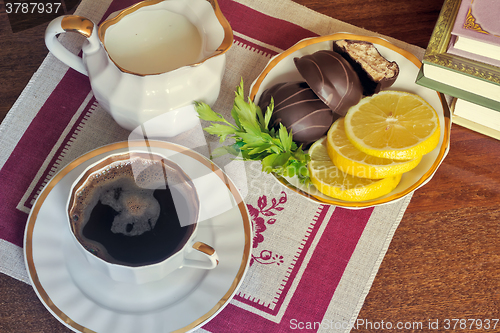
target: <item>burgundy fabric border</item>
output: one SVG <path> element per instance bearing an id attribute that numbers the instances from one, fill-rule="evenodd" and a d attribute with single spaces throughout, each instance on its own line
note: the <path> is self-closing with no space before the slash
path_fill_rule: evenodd
<path id="1" fill-rule="evenodd" d="M 286 283 L 282 284 L 283 289 L 281 294 L 277 298 L 276 306 L 272 309 L 237 295 L 233 298 L 239 301 L 271 315 L 276 315 L 279 311 L 293 283 L 295 278 L 303 263 L 304 259 L 307 254 L 316 235 L 320 227 L 323 223 L 330 206 L 321 204 L 313 219 L 314 223 L 311 223 L 311 230 L 307 238 L 303 240 L 304 244 Z"/>
<path id="2" fill-rule="evenodd" d="M 284 50 L 293 45 L 300 40 L 305 38 L 317 36 L 318 35 L 300 26 L 287 21 L 283 20 L 264 14 L 239 3 L 228 0 L 219 0 L 219 4 L 222 11 L 226 17 L 234 31 L 267 44 L 277 47 Z"/>
<path id="3" fill-rule="evenodd" d="M 293 323 L 321 322 L 353 252 L 366 225 L 373 211 L 373 207 L 355 211 L 337 207 L 333 213 L 312 256 L 282 319 L 279 324 L 266 319 L 257 314 L 248 311 L 244 311 L 236 305 L 230 304 L 213 319 L 202 327 L 206 330 L 219 333 L 239 332 L 290 332 L 293 328 Z M 317 331 L 318 327 L 311 331 Z"/>
<path id="4" fill-rule="evenodd" d="M 273 56 L 279 53 L 276 52 L 265 47 L 252 42 L 246 40 L 237 36 L 234 36 L 234 41 L 241 44 L 255 49 L 261 52 L 265 55 Z"/>
<path id="5" fill-rule="evenodd" d="M 8 159 L 0 171 L 0 200 L 2 204 L 0 208 L 0 218 L 2 222 L 0 229 L 0 238 L 22 247 L 27 214 L 17 211 L 16 206 L 21 200 L 24 194 L 49 153 L 54 146 L 74 114 L 90 91 L 90 85 L 87 77 L 70 69 L 65 75 L 33 120 Z"/>
<path id="6" fill-rule="evenodd" d="M 49 166 L 54 166 L 60 158 L 70 139 L 76 135 L 79 127 L 80 127 L 83 120 L 89 117 L 90 114 L 95 110 L 91 107 L 96 101 L 94 97 L 92 97 L 85 107 L 83 112 L 78 118 L 66 136 L 63 141 L 66 144 L 61 145 L 55 153 L 53 159 L 49 162 Z M 32 208 L 32 200 L 37 198 L 38 192 L 42 187 L 43 182 L 46 180 L 51 169 L 48 167 L 44 172 L 35 186 L 32 193 L 31 193 L 23 204 L 26 207 L 30 209 Z"/>

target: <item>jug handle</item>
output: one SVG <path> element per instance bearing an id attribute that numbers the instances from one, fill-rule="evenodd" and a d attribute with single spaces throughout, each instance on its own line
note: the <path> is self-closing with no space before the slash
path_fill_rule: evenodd
<path id="1" fill-rule="evenodd" d="M 84 36 L 88 39 L 92 36 L 96 36 L 95 25 L 92 21 L 84 17 L 75 15 L 67 15 L 65 16 L 58 17 L 51 21 L 47 27 L 45 34 L 45 44 L 51 53 L 64 63 L 81 73 L 88 76 L 87 70 L 83 62 L 82 58 L 72 53 L 61 44 L 57 38 L 57 35 L 68 31 L 77 32 Z"/>

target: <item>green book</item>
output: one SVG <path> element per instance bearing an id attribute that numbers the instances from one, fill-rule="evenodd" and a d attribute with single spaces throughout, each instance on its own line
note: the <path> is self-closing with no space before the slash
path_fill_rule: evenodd
<path id="1" fill-rule="evenodd" d="M 450 85 L 439 82 L 426 77 L 423 73 L 423 67 L 419 71 L 416 81 L 416 83 L 420 85 L 453 97 L 459 98 L 500 112 L 500 102 L 487 98 L 483 96 L 472 93 L 472 92 L 463 90 Z"/>

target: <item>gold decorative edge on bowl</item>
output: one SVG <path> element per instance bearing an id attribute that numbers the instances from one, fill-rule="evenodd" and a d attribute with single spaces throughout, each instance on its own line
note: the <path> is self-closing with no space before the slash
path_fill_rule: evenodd
<path id="1" fill-rule="evenodd" d="M 192 158 L 206 166 L 222 180 L 230 191 L 238 205 L 239 210 L 243 221 L 243 227 L 245 240 L 242 260 L 236 276 L 225 295 L 206 313 L 188 325 L 173 332 L 177 333 L 186 332 L 204 323 L 218 312 L 228 301 L 236 290 L 242 280 L 249 261 L 251 248 L 251 224 L 249 215 L 245 204 L 238 190 L 234 184 L 223 171 L 208 159 L 185 147 L 173 143 L 150 140 L 138 141 L 120 142 L 108 145 L 94 150 L 78 158 L 70 163 L 54 176 L 41 192 L 31 211 L 25 230 L 24 249 L 26 266 L 34 288 L 46 307 L 62 322 L 68 326 L 83 333 L 96 333 L 73 320 L 54 304 L 40 282 L 35 265 L 33 257 L 33 233 L 38 214 L 41 207 L 49 194 L 60 181 L 71 171 L 83 163 L 102 154 L 108 153 L 120 149 L 153 147 L 167 149 L 183 154 Z"/>
<path id="2" fill-rule="evenodd" d="M 418 181 L 408 188 L 403 191 L 384 197 L 367 201 L 355 202 L 344 201 L 333 198 L 326 198 L 309 193 L 293 185 L 286 179 L 278 175 L 274 174 L 275 178 L 282 184 L 289 189 L 318 203 L 327 204 L 343 207 L 352 208 L 363 208 L 370 207 L 387 203 L 397 200 L 409 194 L 418 188 L 431 178 L 436 171 L 446 155 L 449 149 L 451 128 L 451 114 L 445 98 L 442 93 L 437 92 L 443 108 L 444 122 L 443 126 L 444 132 L 443 142 L 440 148 L 439 153 L 432 166 Z M 375 44 L 383 46 L 398 53 L 414 64 L 418 69 L 422 65 L 421 61 L 414 55 L 410 52 L 396 46 L 384 39 L 377 37 L 361 36 L 348 33 L 336 33 L 334 34 L 310 38 L 300 41 L 288 49 L 272 58 L 252 86 L 249 94 L 249 98 L 254 101 L 261 84 L 269 73 L 279 62 L 298 50 L 310 45 L 330 41 L 346 39 L 366 41 Z"/>
<path id="3" fill-rule="evenodd" d="M 212 6 L 214 10 L 215 14 L 224 30 L 225 35 L 223 40 L 220 46 L 216 49 L 215 53 L 203 61 L 224 53 L 228 51 L 231 47 L 234 39 L 233 32 L 232 28 L 226 18 L 223 14 L 218 4 L 217 0 L 207 0 Z"/>
<path id="4" fill-rule="evenodd" d="M 185 65 L 188 66 L 197 66 L 214 57 L 223 54 L 229 50 L 233 43 L 233 32 L 232 28 L 220 9 L 217 0 L 206 0 L 212 7 L 216 16 L 224 31 L 224 37 L 222 42 L 212 55 L 203 59 L 202 61 L 196 63 Z M 166 0 L 145 0 L 124 9 L 115 16 L 104 21 L 98 28 L 98 36 L 104 48 L 108 54 L 104 41 L 105 31 L 111 26 L 119 22 L 124 17 L 144 7 L 157 4 Z M 122 72 L 139 76 L 146 76 L 162 74 L 166 72 L 162 72 L 147 74 L 143 74 L 130 71 L 120 66 L 110 57 L 111 60 Z"/>

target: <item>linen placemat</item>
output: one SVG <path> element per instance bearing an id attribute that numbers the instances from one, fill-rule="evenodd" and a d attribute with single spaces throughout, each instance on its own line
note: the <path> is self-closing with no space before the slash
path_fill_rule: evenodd
<path id="1" fill-rule="evenodd" d="M 253 247 L 249 271 L 230 305 L 198 331 L 219 332 L 264 331 L 283 332 L 314 324 L 313 331 L 323 332 L 335 330 L 348 331 L 358 314 L 392 238 L 410 200 L 411 194 L 394 203 L 372 208 L 353 210 L 314 203 L 283 187 L 272 176 L 261 173 L 259 163 L 244 163 L 244 172 L 231 169 L 231 163 L 223 159 L 214 161 L 240 185 L 247 184 L 242 194 L 252 219 L 253 231 Z M 87 77 L 67 67 L 49 53 L 46 58 L 0 126 L 0 201 L 0 272 L 29 284 L 22 251 L 24 229 L 29 212 L 37 196 L 54 174 L 77 157 L 103 145 L 128 139 L 130 132 L 119 127 L 93 97 Z M 242 78 L 245 84 L 245 93 L 273 55 L 280 53 L 303 38 L 340 32 L 347 32 L 371 36 L 379 35 L 320 14 L 288 0 L 219 0 L 219 5 L 234 30 L 234 44 L 227 54 L 226 68 L 219 98 L 212 109 L 228 117 L 233 103 L 234 91 Z M 99 22 L 113 12 L 124 8 L 135 1 L 83 0 L 75 13 Z M 64 34 L 59 39 L 68 48 L 78 54 L 83 38 L 75 34 Z M 421 59 L 424 49 L 387 37 L 382 36 L 397 46 L 411 52 Z M 184 145 L 191 134 L 166 139 Z M 213 143 L 215 139 L 205 135 L 206 142 Z"/>

